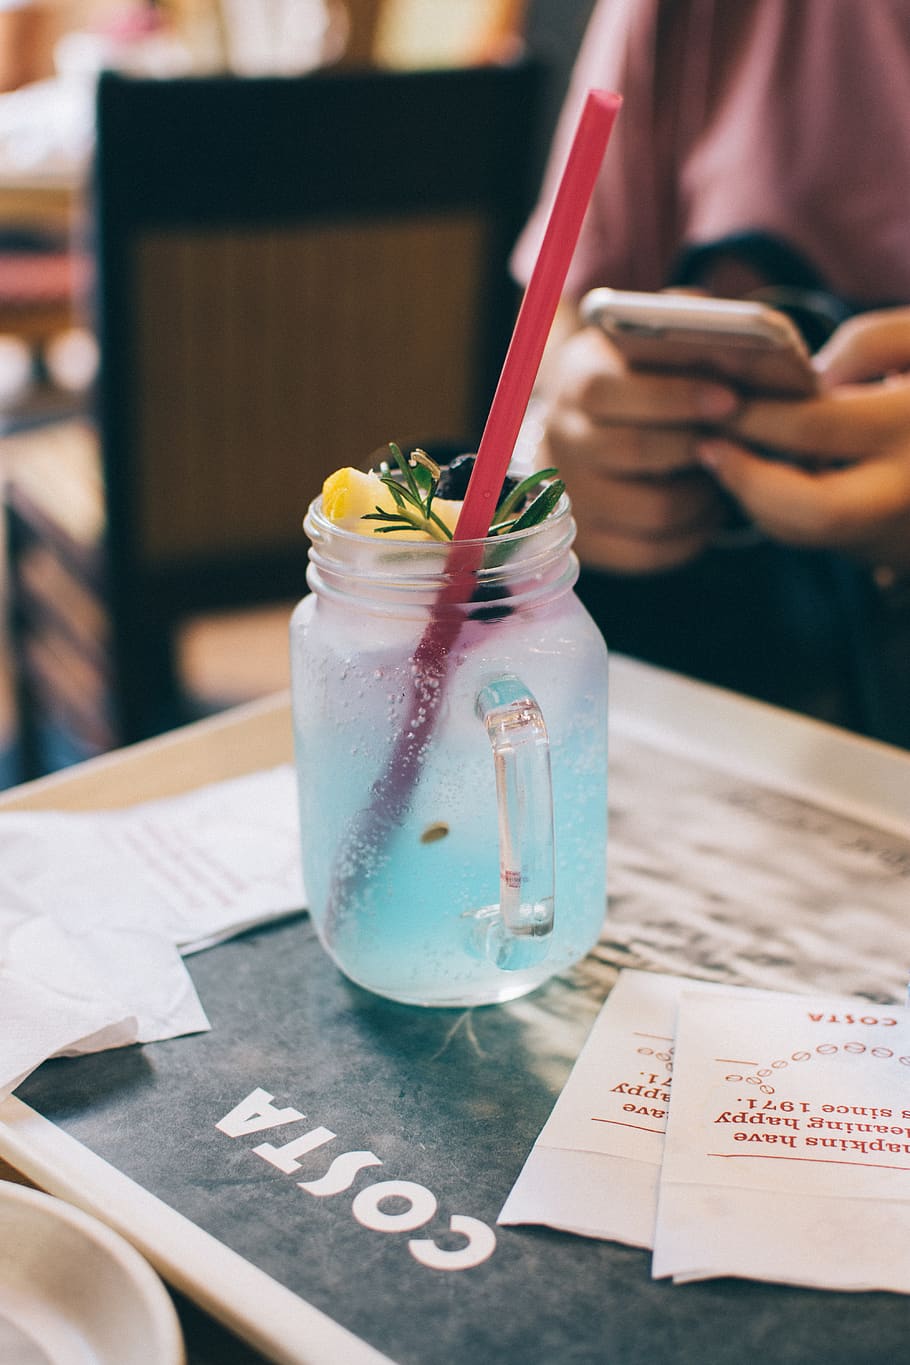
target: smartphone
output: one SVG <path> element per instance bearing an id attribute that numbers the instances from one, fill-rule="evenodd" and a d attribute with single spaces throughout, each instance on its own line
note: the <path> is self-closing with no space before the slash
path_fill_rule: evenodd
<path id="1" fill-rule="evenodd" d="M 581 305 L 582 322 L 599 326 L 633 368 L 661 371 L 686 371 L 729 382 L 739 389 L 774 396 L 808 396 L 817 391 L 817 380 L 807 347 L 794 323 L 783 313 L 759 302 L 721 299 L 681 293 L 639 293 L 597 287 L 584 296 Z"/>

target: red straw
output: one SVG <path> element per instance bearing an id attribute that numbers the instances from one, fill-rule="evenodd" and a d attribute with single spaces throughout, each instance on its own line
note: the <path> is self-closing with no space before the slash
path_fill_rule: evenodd
<path id="1" fill-rule="evenodd" d="M 538 257 L 522 303 L 483 434 L 454 535 L 457 540 L 483 538 L 487 536 L 531 393 L 593 188 L 622 99 L 619 95 L 599 90 L 589 90 L 556 194 Z"/>
<path id="2" fill-rule="evenodd" d="M 588 95 L 550 215 L 538 258 L 521 306 L 455 532 L 456 541 L 481 541 L 487 534 L 540 363 L 593 186 L 621 101 L 618 95 L 592 90 Z M 347 839 L 336 853 L 324 926 L 329 942 L 336 932 L 337 919 L 366 876 L 373 851 L 383 846 L 409 806 L 440 711 L 449 656 L 466 616 L 438 609 L 450 602 L 467 602 L 465 582 L 483 557 L 483 545 L 454 544 L 447 559 L 447 578 L 413 657 L 413 683 L 408 707 L 383 770 L 370 789 L 370 798 L 349 829 Z"/>

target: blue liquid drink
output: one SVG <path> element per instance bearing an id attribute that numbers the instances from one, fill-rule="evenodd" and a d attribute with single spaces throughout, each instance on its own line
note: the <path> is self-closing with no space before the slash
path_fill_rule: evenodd
<path id="1" fill-rule="evenodd" d="M 439 600 L 447 550 L 437 544 L 396 544 L 340 529 L 322 518 L 316 501 L 306 521 L 313 545 L 309 578 L 313 591 L 295 610 L 290 635 L 304 875 L 313 920 L 323 945 L 346 975 L 367 989 L 403 1002 L 430 1005 L 471 1005 L 515 998 L 582 957 L 596 941 L 605 915 L 606 787 L 606 650 L 601 636 L 571 590 L 577 573 L 568 503 L 538 527 L 519 533 L 503 562 L 478 572 L 455 611 L 441 674 L 420 669 L 413 658 Z M 422 725 L 404 805 L 392 812 L 385 779 L 394 742 L 409 724 Z M 508 928 L 504 896 L 516 896 L 518 931 Z M 503 802 L 511 803 L 518 824 L 503 830 Z"/>

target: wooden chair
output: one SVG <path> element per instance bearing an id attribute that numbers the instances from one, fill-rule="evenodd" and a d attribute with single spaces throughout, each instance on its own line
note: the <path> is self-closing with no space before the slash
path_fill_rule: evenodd
<path id="1" fill-rule="evenodd" d="M 510 336 L 516 301 L 506 261 L 530 201 L 532 126 L 542 84 L 539 66 L 524 62 L 506 66 L 423 72 L 336 71 L 295 78 L 201 77 L 161 81 L 104 74 L 99 85 L 94 191 L 100 368 L 98 417 L 105 495 L 104 565 L 112 728 L 118 742 L 130 742 L 171 726 L 183 716 L 174 660 L 174 634 L 183 620 L 207 611 L 299 597 L 305 592 L 306 545 L 300 519 L 332 468 L 361 463 L 390 438 L 435 449 L 475 447 Z M 34 725 L 28 674 L 17 681 L 23 729 Z M 18 611 L 19 660 L 29 612 Z"/>

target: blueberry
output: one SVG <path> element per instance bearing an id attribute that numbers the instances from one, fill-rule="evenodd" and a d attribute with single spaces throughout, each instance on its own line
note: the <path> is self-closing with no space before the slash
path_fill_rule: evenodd
<path id="1" fill-rule="evenodd" d="M 463 454 L 453 458 L 450 463 L 442 467 L 437 492 L 438 497 L 449 500 L 463 501 L 476 458 L 474 454 Z M 507 476 L 503 483 L 497 502 L 498 504 L 516 486 L 517 480 Z"/>
<path id="2" fill-rule="evenodd" d="M 475 461 L 475 456 L 470 454 L 463 454 L 456 457 L 447 465 L 442 468 L 437 490 L 437 496 L 449 500 L 463 500 Z"/>

